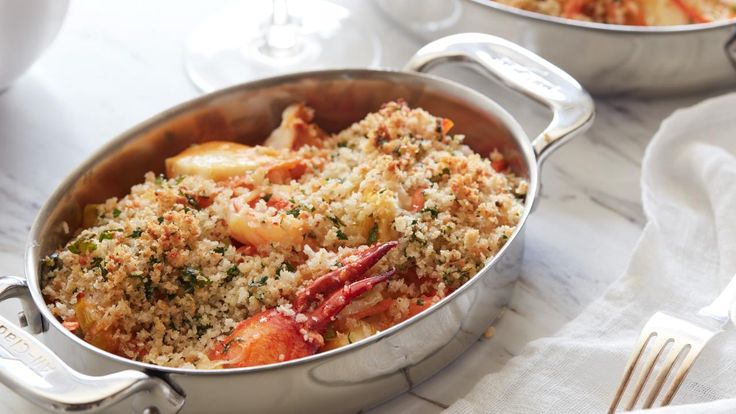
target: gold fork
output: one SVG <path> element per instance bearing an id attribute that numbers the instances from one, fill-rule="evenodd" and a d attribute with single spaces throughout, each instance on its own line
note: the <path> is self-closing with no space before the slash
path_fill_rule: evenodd
<path id="1" fill-rule="evenodd" d="M 627 364 L 622 379 L 607 413 L 614 413 L 620 403 L 642 357 L 649 347 L 648 354 L 638 373 L 638 378 L 623 411 L 630 411 L 635 407 L 659 361 L 659 371 L 641 408 L 647 409 L 652 407 L 671 373 L 679 361 L 679 365 L 661 401 L 661 407 L 669 404 L 682 383 L 690 368 L 707 343 L 717 334 L 723 330 L 729 320 L 729 311 L 736 297 L 736 275 L 734 275 L 728 285 L 712 303 L 698 311 L 696 320 L 688 320 L 661 312 L 657 312 L 651 317 L 642 330 L 633 352 Z"/>

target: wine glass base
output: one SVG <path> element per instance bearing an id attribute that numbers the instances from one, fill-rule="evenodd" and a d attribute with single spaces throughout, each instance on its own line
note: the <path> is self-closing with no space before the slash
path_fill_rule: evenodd
<path id="1" fill-rule="evenodd" d="M 288 3 L 291 23 L 296 31 L 297 47 L 275 50 L 268 47 L 265 37 L 272 15 L 272 9 L 268 1 L 241 1 L 223 9 L 206 19 L 192 34 L 187 43 L 185 58 L 186 71 L 192 81 L 200 90 L 208 92 L 252 80 L 293 72 L 331 68 L 378 67 L 380 60 L 380 44 L 376 36 L 365 29 L 350 16 L 350 12 L 344 7 L 322 0 L 299 0 Z"/>
<path id="2" fill-rule="evenodd" d="M 452 27 L 461 19 L 463 8 L 459 0 L 377 0 L 378 6 L 385 16 L 402 26 L 409 28 L 412 33 L 417 33 L 431 38 L 436 36 L 444 30 Z"/>

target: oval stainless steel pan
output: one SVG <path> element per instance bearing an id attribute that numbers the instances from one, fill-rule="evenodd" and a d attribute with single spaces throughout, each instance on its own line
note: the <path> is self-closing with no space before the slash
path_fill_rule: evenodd
<path id="1" fill-rule="evenodd" d="M 550 16 L 509 7 L 490 0 L 377 0 L 384 14 L 426 41 L 457 32 L 475 31 L 496 35 L 516 43 L 538 54 L 569 73 L 594 95 L 663 95 L 736 87 L 736 20 L 690 25 L 640 27 L 595 23 Z"/>
<path id="2" fill-rule="evenodd" d="M 200 97 L 161 114 L 127 132 L 107 145 L 69 176 L 46 202 L 32 227 L 27 249 L 26 279 L 11 276 L 0 279 L 0 299 L 19 297 L 25 306 L 20 321 L 31 333 L 0 317 L 0 381 L 38 405 L 53 410 L 143 412 L 347 412 L 369 407 L 407 390 L 436 373 L 474 343 L 507 302 L 519 272 L 525 223 L 538 197 L 539 163 L 555 146 L 587 127 L 593 118 L 593 101 L 574 79 L 547 62 L 514 44 L 488 35 L 466 34 L 444 38 L 421 49 L 402 72 L 383 70 L 334 70 L 296 74 L 247 83 Z M 79 226 L 84 204 L 127 193 L 146 171 L 162 172 L 165 159 L 196 143 L 214 139 L 256 144 L 279 124 L 281 111 L 294 101 L 304 101 L 317 110 L 317 123 L 330 131 L 340 130 L 390 100 L 399 98 L 454 121 L 458 132 L 466 134 L 466 143 L 483 155 L 496 147 L 505 154 L 513 171 L 530 181 L 525 212 L 516 231 L 500 252 L 470 281 L 430 309 L 386 331 L 343 348 L 292 361 L 265 366 L 224 370 L 201 370 L 161 367 L 125 359 L 93 347 L 64 329 L 46 307 L 39 286 L 39 260 L 71 237 L 66 225 L 73 231 Z M 459 84 L 421 73 L 437 64 L 457 60 L 473 63 L 492 77 L 548 106 L 553 112 L 552 122 L 540 136 L 530 141 L 514 118 L 490 99 Z"/>

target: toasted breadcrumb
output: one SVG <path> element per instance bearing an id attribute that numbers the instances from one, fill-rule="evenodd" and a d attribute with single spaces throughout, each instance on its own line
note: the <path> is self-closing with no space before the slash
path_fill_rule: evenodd
<path id="1" fill-rule="evenodd" d="M 84 338 L 99 346 L 112 346 L 115 352 L 129 358 L 163 366 L 209 368 L 213 365 L 205 353 L 217 339 L 231 331 L 243 319 L 274 306 L 287 316 L 295 313 L 290 304 L 298 290 L 313 279 L 337 267 L 351 253 L 373 243 L 398 240 L 400 244 L 373 269 L 376 273 L 395 266 L 401 276 L 378 286 L 343 311 L 346 316 L 381 301 L 386 294 L 396 298 L 386 312 L 397 321 L 425 305 L 424 298 L 442 298 L 471 278 L 504 245 L 522 216 L 528 183 L 508 170 L 498 172 L 493 165 L 505 165 L 502 154 L 495 152 L 489 160 L 462 144 L 463 136 L 446 134 L 442 119 L 393 101 L 341 132 L 326 138 L 320 147 L 306 145 L 290 154 L 296 158 L 324 157 L 324 162 L 290 183 L 280 185 L 278 191 L 288 193 L 299 210 L 285 212 L 306 222 L 303 248 L 275 244 L 257 247 L 257 255 L 243 250 L 229 237 L 226 217 L 229 203 L 242 189 L 201 177 L 183 176 L 169 179 L 148 173 L 144 182 L 132 188 L 130 194 L 120 199 L 112 198 L 96 206 L 98 217 L 93 226 L 79 231 L 67 244 L 44 259 L 43 293 L 53 314 L 65 322 L 94 317 L 97 336 Z M 353 341 L 376 332 L 348 318 L 346 331 L 334 332 L 328 341 Z M 272 186 L 261 172 L 243 178 L 257 183 L 268 195 Z M 255 208 L 269 209 L 264 201 Z"/>

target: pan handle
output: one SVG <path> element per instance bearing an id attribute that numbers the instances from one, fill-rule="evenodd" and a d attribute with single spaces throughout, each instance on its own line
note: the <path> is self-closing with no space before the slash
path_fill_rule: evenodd
<path id="1" fill-rule="evenodd" d="M 103 410 L 123 400 L 129 401 L 130 405 L 125 412 L 154 413 L 177 413 L 184 404 L 184 397 L 163 380 L 135 370 L 127 370 L 99 377 L 85 375 L 74 370 L 66 364 L 47 347 L 26 331 L 0 316 L 0 382 L 28 400 L 45 409 L 58 412 L 91 412 Z M 0 300 L 12 297 L 19 297 L 33 307 L 25 280 L 9 276 L 0 278 Z M 26 306 L 25 314 L 27 318 L 31 314 Z M 41 318 L 40 313 L 34 307 L 34 312 Z M 29 319 L 29 326 L 33 325 Z"/>
<path id="2" fill-rule="evenodd" d="M 10 298 L 16 298 L 20 300 L 22 305 L 23 311 L 18 314 L 20 326 L 27 328 L 31 333 L 37 334 L 41 333 L 44 329 L 42 316 L 33 302 L 26 280 L 19 277 L 10 276 L 0 277 L 0 302 Z"/>
<path id="3" fill-rule="evenodd" d="M 594 106 L 592 98 L 571 76 L 554 65 L 531 52 L 509 41 L 490 35 L 478 33 L 465 33 L 447 36 L 432 42 L 420 49 L 405 66 L 404 70 L 424 72 L 444 62 L 467 62 L 479 67 L 483 72 L 507 86 L 541 103 L 553 111 L 553 119 L 544 131 L 531 142 L 540 163 L 554 148 L 575 134 L 584 130 L 590 125 L 594 117 Z"/>
<path id="4" fill-rule="evenodd" d="M 726 41 L 725 48 L 726 54 L 730 61 L 736 70 L 736 29 L 734 29 L 732 34 L 727 42 Z"/>

